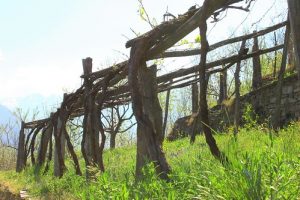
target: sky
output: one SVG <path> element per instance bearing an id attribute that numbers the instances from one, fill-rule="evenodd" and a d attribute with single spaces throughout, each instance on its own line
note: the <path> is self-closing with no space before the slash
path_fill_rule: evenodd
<path id="1" fill-rule="evenodd" d="M 82 84 L 80 77 L 82 73 L 82 58 L 93 57 L 94 71 L 108 66 L 114 63 L 125 59 L 124 53 L 128 55 L 129 50 L 124 47 L 127 39 L 135 37 L 131 29 L 138 33 L 143 33 L 150 29 L 148 24 L 142 21 L 138 14 L 139 4 L 138 0 L 84 0 L 5 0 L 0 0 L 0 104 L 5 106 L 12 110 L 20 107 L 25 110 L 39 108 L 45 115 L 59 105 L 64 92 L 72 92 Z M 209 42 L 216 42 L 233 36 L 233 31 L 236 36 L 247 29 L 252 31 L 261 27 L 269 26 L 282 20 L 278 15 L 286 9 L 286 0 L 257 0 L 249 13 L 237 10 L 229 10 L 223 20 L 216 25 L 209 23 Z M 175 15 L 186 12 L 189 7 L 196 4 L 201 5 L 202 0 L 143 0 L 144 5 L 150 17 L 156 19 L 158 23 L 162 21 L 163 15 L 167 10 Z M 173 70 L 174 60 L 166 61 L 167 71 Z M 182 60 L 180 67 L 187 61 Z M 259 21 L 262 16 L 266 17 Z M 258 21 L 255 25 L 251 24 Z"/>

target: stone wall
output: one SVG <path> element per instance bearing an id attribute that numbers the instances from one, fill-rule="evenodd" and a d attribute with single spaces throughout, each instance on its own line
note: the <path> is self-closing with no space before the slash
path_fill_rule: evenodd
<path id="1" fill-rule="evenodd" d="M 241 113 L 244 109 L 246 104 L 251 104 L 255 112 L 259 117 L 260 121 L 266 121 L 271 118 L 274 111 L 276 99 L 275 92 L 276 94 L 276 89 L 277 81 L 272 81 L 274 82 L 269 83 L 264 86 L 241 97 Z M 280 121 L 281 125 L 286 124 L 291 121 L 300 119 L 300 81 L 298 81 L 296 74 L 288 76 L 284 79 L 283 83 L 283 87 L 281 105 L 281 117 Z M 210 123 L 212 128 L 219 131 L 223 129 L 229 125 L 233 123 L 233 115 L 234 111 L 233 107 L 234 103 L 234 98 L 232 100 L 222 105 L 218 105 L 210 109 Z M 193 130 L 193 127 L 195 126 L 195 131 L 199 133 L 201 132 L 201 127 L 199 121 L 196 126 L 194 125 L 195 119 L 195 114 L 193 115 L 184 117 L 177 120 L 174 125 L 172 130 L 168 135 L 168 140 L 173 140 L 180 137 L 184 137 L 190 135 Z"/>

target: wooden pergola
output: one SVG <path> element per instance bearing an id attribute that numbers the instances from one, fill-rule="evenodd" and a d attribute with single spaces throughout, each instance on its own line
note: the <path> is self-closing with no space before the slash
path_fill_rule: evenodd
<path id="1" fill-rule="evenodd" d="M 227 162 L 227 158 L 218 148 L 209 127 L 208 110 L 206 98 L 208 75 L 216 73 L 221 73 L 244 60 L 251 58 L 256 58 L 264 54 L 287 48 L 287 43 L 263 49 L 256 48 L 250 52 L 245 51 L 245 42 L 259 37 L 287 26 L 291 25 L 295 41 L 300 41 L 299 34 L 294 32 L 300 28 L 296 17 L 297 13 L 290 12 L 291 23 L 285 21 L 256 32 L 218 42 L 212 45 L 208 44 L 206 34 L 206 21 L 210 17 L 233 7 L 235 3 L 244 2 L 240 0 L 205 0 L 201 7 L 191 9 L 177 18 L 162 23 L 146 33 L 127 42 L 126 47 L 131 48 L 129 60 L 114 65 L 100 71 L 92 72 L 92 58 L 82 59 L 83 69 L 83 85 L 74 92 L 69 94 L 65 94 L 60 107 L 48 118 L 30 122 L 22 122 L 19 138 L 17 166 L 16 168 L 19 173 L 26 166 L 27 158 L 31 158 L 32 164 L 42 166 L 45 162 L 47 171 L 54 151 L 55 169 L 54 174 L 61 178 L 66 168 L 64 161 L 64 147 L 66 143 L 74 164 L 77 175 L 82 175 L 77 156 L 66 128 L 67 121 L 83 115 L 83 132 L 81 146 L 81 152 L 86 164 L 86 175 L 89 179 L 93 174 L 88 167 L 95 167 L 104 172 L 102 154 L 104 149 L 105 137 L 103 126 L 100 116 L 103 109 L 116 105 L 120 105 L 131 102 L 134 115 L 137 122 L 137 150 L 136 173 L 137 177 L 141 176 L 141 169 L 149 161 L 154 163 L 158 176 L 167 180 L 170 169 L 162 149 L 163 135 L 162 111 L 157 97 L 158 93 L 177 88 L 187 87 L 196 83 L 200 83 L 199 109 L 197 113 L 207 142 L 213 155 L 222 162 Z M 200 55 L 200 64 L 194 66 L 157 76 L 157 65 L 147 67 L 146 61 L 161 58 L 191 56 Z M 177 51 L 168 51 L 169 48 L 196 28 L 200 28 L 201 48 L 190 49 Z M 242 43 L 240 51 L 231 56 L 210 62 L 206 62 L 207 52 L 238 42 Z M 39 149 L 35 150 L 37 134 L 41 134 Z M 293 3 L 299 5 L 295 0 L 289 0 L 289 5 Z M 239 83 L 239 71 L 237 71 L 236 82 Z M 52 137 L 55 144 L 53 150 Z M 30 131 L 25 135 L 25 129 Z M 118 85 L 122 81 L 126 84 Z M 299 50 L 297 57 L 299 62 Z M 237 90 L 236 95 L 240 93 Z M 37 153 L 37 161 L 35 158 Z"/>

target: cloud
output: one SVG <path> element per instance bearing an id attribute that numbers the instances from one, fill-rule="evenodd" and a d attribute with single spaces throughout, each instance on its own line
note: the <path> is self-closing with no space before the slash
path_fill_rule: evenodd
<path id="1" fill-rule="evenodd" d="M 38 94 L 44 97 L 57 96 L 62 96 L 65 89 L 69 92 L 71 92 L 80 86 L 81 82 L 80 77 L 81 71 L 80 71 L 82 67 L 70 67 L 50 65 L 38 66 L 30 65 L 32 66 L 20 66 L 10 70 L 5 73 L 0 73 L 0 77 L 1 83 L 6 87 L 0 87 L 0 104 L 6 105 L 10 108 L 14 108 L 20 105 L 20 100 L 24 101 L 24 97 L 29 96 L 33 94 Z M 36 102 L 32 102 L 32 107 L 35 107 Z"/>

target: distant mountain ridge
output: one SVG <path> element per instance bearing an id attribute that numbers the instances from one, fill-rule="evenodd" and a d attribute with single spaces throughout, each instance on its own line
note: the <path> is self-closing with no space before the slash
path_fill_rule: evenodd
<path id="1" fill-rule="evenodd" d="M 2 124 L 3 125 L 8 123 L 8 122 L 13 120 L 14 122 L 16 119 L 16 118 L 10 110 L 6 107 L 2 105 L 0 105 L 0 124 Z"/>

